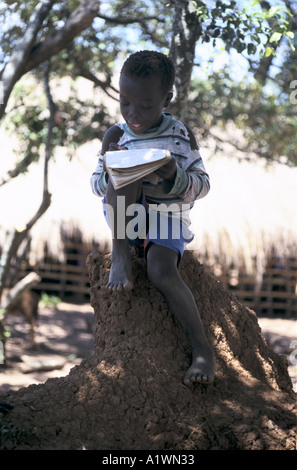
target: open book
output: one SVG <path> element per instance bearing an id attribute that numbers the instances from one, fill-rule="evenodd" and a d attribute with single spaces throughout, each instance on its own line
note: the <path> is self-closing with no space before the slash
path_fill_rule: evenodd
<path id="1" fill-rule="evenodd" d="M 168 162 L 172 158 L 170 153 L 168 150 L 158 149 L 139 149 L 137 150 L 129 150 L 107 151 L 104 156 L 104 168 L 108 173 L 113 185 L 115 189 L 117 189 L 145 177 L 153 184 L 158 183 L 158 175 L 152 173 Z"/>

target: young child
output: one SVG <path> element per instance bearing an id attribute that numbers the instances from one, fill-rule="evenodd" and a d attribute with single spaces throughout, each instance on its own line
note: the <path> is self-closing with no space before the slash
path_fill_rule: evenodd
<path id="1" fill-rule="evenodd" d="M 98 164 L 91 178 L 92 191 L 96 195 L 103 196 L 106 218 L 113 214 L 113 234 L 111 260 L 111 269 L 107 288 L 113 290 L 129 290 L 133 288 L 133 282 L 129 243 L 145 245 L 148 278 L 163 296 L 169 308 L 182 327 L 189 341 L 192 352 L 192 362 L 184 377 L 184 383 L 188 385 L 193 382 L 209 383 L 213 381 L 215 370 L 215 364 L 212 350 L 205 335 L 199 312 L 192 294 L 181 278 L 178 269 L 178 264 L 183 254 L 185 244 L 194 238 L 189 229 L 189 210 L 197 199 L 205 197 L 209 190 L 209 179 L 204 167 L 193 132 L 188 126 L 172 118 L 171 114 L 163 112 L 172 99 L 175 74 L 173 63 L 167 56 L 155 51 L 141 51 L 133 54 L 125 61 L 120 74 L 120 111 L 126 123 L 116 124 L 109 128 L 104 136 Z M 103 167 L 103 156 L 107 150 L 137 149 L 158 148 L 169 150 L 173 158 L 156 171 L 159 179 L 157 184 L 153 184 L 148 177 L 115 190 Z M 133 218 L 126 209 L 134 203 L 142 204 L 146 209 L 147 215 L 156 210 L 158 217 L 146 217 L 142 222 L 145 226 L 146 240 L 124 235 L 122 230 Z M 166 220 L 170 229 L 164 238 L 160 232 L 160 222 Z M 118 203 L 120 195 L 123 202 L 120 208 Z"/>

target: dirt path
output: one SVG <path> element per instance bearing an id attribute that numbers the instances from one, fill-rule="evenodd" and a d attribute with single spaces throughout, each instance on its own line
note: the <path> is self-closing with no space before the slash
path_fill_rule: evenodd
<path id="1" fill-rule="evenodd" d="M 80 305 L 60 303 L 57 308 L 39 308 L 39 325 L 36 329 L 34 348 L 28 347 L 29 335 L 29 327 L 22 316 L 10 316 L 7 321 L 11 335 L 7 342 L 6 349 L 8 367 L 0 371 L 0 392 L 11 390 L 16 390 L 29 385 L 43 383 L 49 378 L 68 375 L 70 369 L 79 363 L 93 351 L 93 333 L 94 317 L 92 307 L 88 304 Z"/>
<path id="2" fill-rule="evenodd" d="M 12 316 L 7 320 L 11 335 L 7 343 L 7 353 L 8 361 L 7 368 L 0 370 L 0 392 L 5 392 L 9 390 L 16 390 L 34 384 L 44 383 L 48 378 L 66 376 L 72 367 L 80 363 L 82 359 L 90 355 L 93 348 L 93 337 L 94 317 L 92 307 L 88 304 L 80 305 L 64 303 L 60 303 L 57 309 L 49 308 L 40 308 L 39 319 L 39 325 L 36 331 L 36 343 L 33 349 L 28 349 L 29 329 L 22 316 Z M 285 354 L 289 357 L 292 352 L 290 345 L 292 341 L 297 339 L 297 325 L 295 320 L 260 318 L 259 322 L 263 335 L 276 353 Z M 297 366 L 289 363 L 289 371 L 294 387 L 297 392 Z"/>

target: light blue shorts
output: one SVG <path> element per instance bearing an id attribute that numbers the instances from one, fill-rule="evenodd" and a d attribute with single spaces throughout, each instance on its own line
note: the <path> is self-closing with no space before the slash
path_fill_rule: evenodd
<path id="1" fill-rule="evenodd" d="M 136 209 L 134 215 L 132 215 L 132 232 L 129 232 L 129 244 L 139 247 L 144 247 L 145 255 L 151 244 L 162 246 L 172 250 L 178 254 L 178 260 L 180 261 L 184 251 L 186 244 L 192 241 L 194 236 L 183 221 L 178 217 L 173 217 L 169 214 L 165 214 L 155 211 L 150 211 L 144 195 L 143 195 L 139 203 L 135 205 Z M 110 224 L 106 201 L 105 196 L 102 201 L 104 215 L 108 225 L 110 228 Z M 141 212 L 145 214 L 140 219 L 137 213 L 137 206 L 140 205 L 146 210 Z M 143 233 L 140 237 L 138 236 L 139 232 Z M 133 218 L 136 222 L 133 227 Z"/>

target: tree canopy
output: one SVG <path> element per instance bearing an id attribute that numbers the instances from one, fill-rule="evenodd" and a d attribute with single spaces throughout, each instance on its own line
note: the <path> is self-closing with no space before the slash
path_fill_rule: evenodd
<path id="1" fill-rule="evenodd" d="M 222 1 L 162 0 L 155 2 L 148 0 L 116 0 L 112 3 L 102 0 L 75 0 L 63 1 L 12 0 L 0 3 L 0 12 L 4 20 L 1 28 L 0 47 L 0 58 L 3 65 L 0 75 L 4 102 L 0 105 L 0 117 L 6 127 L 19 136 L 23 144 L 19 163 L 2 179 L 3 183 L 26 169 L 31 162 L 39 158 L 41 145 L 45 145 L 48 117 L 48 102 L 43 90 L 33 84 L 42 80 L 43 67 L 47 62 L 49 73 L 49 86 L 53 87 L 66 76 L 71 81 L 70 94 L 55 101 L 55 117 L 52 132 L 52 146 L 61 145 L 69 149 L 95 138 L 102 139 L 104 133 L 112 121 L 104 96 L 117 102 L 117 84 L 112 80 L 121 63 L 129 53 L 142 49 L 156 49 L 169 54 L 174 60 L 177 72 L 175 98 L 170 111 L 190 124 L 202 135 L 210 133 L 213 126 L 224 126 L 230 121 L 244 131 L 245 139 L 244 149 L 253 152 L 269 161 L 282 161 L 295 166 L 297 162 L 296 150 L 296 106 L 293 102 L 294 82 L 296 75 L 296 42 L 297 8 L 294 0 L 285 0 L 279 3 L 258 0 L 247 3 L 239 0 Z M 75 84 L 79 77 L 86 79 L 96 88 L 102 91 L 100 100 L 80 100 Z M 235 76 L 237 68 L 229 61 L 232 57 L 244 64 L 244 71 L 239 78 Z M 25 76 L 34 78 L 35 82 L 19 79 Z"/>

